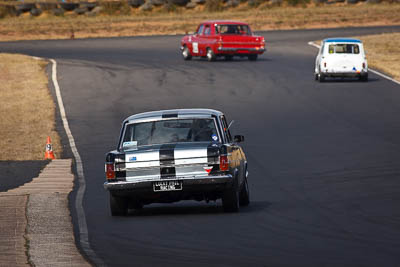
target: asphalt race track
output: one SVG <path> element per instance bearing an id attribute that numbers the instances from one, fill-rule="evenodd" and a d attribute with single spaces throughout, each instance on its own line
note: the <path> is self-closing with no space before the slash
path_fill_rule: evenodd
<path id="1" fill-rule="evenodd" d="M 16 52 L 57 59 L 58 65 L 58 77 L 69 122 L 84 164 L 84 171 L 87 184 L 84 205 L 92 249 L 109 266 L 400 266 L 400 86 L 371 73 L 369 83 L 341 79 L 320 84 L 314 81 L 313 69 L 316 52 L 307 42 L 327 37 L 352 36 L 373 33 L 400 31 L 400 27 L 264 32 L 268 51 L 255 62 L 240 58 L 227 62 L 223 60 L 209 63 L 205 59 L 183 60 L 178 49 L 180 36 L 172 36 L 52 41 L 9 42 L 0 44 L 0 52 Z M 223 214 L 221 202 L 211 203 L 190 201 L 164 205 L 151 205 L 126 217 L 111 217 L 109 212 L 108 193 L 103 189 L 105 152 L 115 148 L 122 120 L 131 114 L 153 110 L 192 107 L 214 108 L 225 112 L 229 120 L 234 119 L 233 133 L 246 135 L 244 147 L 249 163 L 251 204 L 236 214 Z"/>

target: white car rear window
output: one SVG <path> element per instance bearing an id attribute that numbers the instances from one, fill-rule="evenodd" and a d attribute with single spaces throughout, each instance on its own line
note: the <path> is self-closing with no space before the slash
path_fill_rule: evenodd
<path id="1" fill-rule="evenodd" d="M 359 45 L 357 44 L 330 44 L 328 50 L 329 54 L 359 54 L 360 52 Z"/>
<path id="2" fill-rule="evenodd" d="M 214 119 L 173 119 L 169 120 L 165 120 L 128 124 L 126 127 L 123 142 L 134 142 L 138 145 L 136 146 L 159 144 L 182 142 L 217 142 L 219 139 L 217 133 L 216 125 Z"/>

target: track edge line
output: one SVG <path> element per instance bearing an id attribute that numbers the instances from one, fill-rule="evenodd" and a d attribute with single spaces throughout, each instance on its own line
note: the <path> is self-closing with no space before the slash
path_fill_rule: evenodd
<path id="1" fill-rule="evenodd" d="M 83 164 L 80 155 L 76 146 L 74 138 L 70 129 L 63 102 L 60 89 L 57 78 L 57 62 L 53 59 L 49 59 L 52 64 L 52 80 L 56 95 L 61 118 L 63 123 L 64 129 L 68 138 L 71 150 L 74 156 L 76 165 L 76 170 L 78 178 L 79 186 L 76 197 L 75 202 L 75 206 L 77 213 L 78 224 L 79 232 L 79 242 L 82 249 L 93 263 L 97 266 L 106 266 L 106 264 L 97 256 L 95 252 L 91 249 L 88 236 L 88 231 L 87 226 L 86 219 L 83 207 L 83 198 L 86 188 L 86 184 L 83 169 Z"/>

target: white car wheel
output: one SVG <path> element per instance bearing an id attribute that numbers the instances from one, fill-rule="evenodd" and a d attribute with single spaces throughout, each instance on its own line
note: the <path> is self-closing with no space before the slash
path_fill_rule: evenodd
<path id="1" fill-rule="evenodd" d="M 360 76 L 359 79 L 360 81 L 367 82 L 368 80 L 368 73 L 365 74 Z"/>
<path id="2" fill-rule="evenodd" d="M 192 57 L 189 50 L 187 46 L 184 46 L 183 50 L 182 51 L 182 55 L 185 61 L 186 60 L 190 60 Z"/>
<path id="3" fill-rule="evenodd" d="M 211 48 L 208 48 L 207 51 L 207 57 L 208 61 L 213 61 L 217 58 L 216 57 L 214 53 Z"/>

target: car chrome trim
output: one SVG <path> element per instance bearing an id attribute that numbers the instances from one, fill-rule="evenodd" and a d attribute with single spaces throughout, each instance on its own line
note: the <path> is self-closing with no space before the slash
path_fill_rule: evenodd
<path id="1" fill-rule="evenodd" d="M 180 181 L 187 182 L 191 184 L 219 184 L 228 183 L 232 181 L 233 179 L 232 175 L 228 174 L 229 175 L 211 176 L 195 176 L 197 177 L 192 176 L 188 177 L 189 176 L 179 177 L 179 176 L 172 178 L 165 178 L 161 179 L 159 178 L 155 179 L 153 178 L 142 179 L 138 179 L 135 181 L 128 181 L 106 182 L 103 184 L 104 188 L 108 190 L 117 190 L 132 189 L 137 187 L 146 186 L 150 183 L 162 181 Z"/>
<path id="2" fill-rule="evenodd" d="M 241 47 L 237 48 L 236 47 L 234 48 L 218 47 L 218 49 L 216 50 L 223 52 L 235 52 L 243 50 L 251 52 L 264 52 L 267 50 L 264 48 L 258 48 L 260 49 L 252 48 L 245 48 Z"/>

